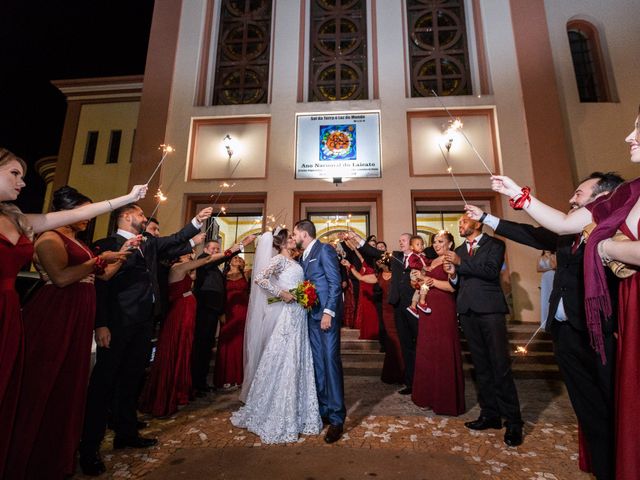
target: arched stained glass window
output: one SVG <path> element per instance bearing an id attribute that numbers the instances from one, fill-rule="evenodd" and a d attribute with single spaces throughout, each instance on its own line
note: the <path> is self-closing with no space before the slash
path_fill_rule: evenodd
<path id="1" fill-rule="evenodd" d="M 310 56 L 309 101 L 359 100 L 368 98 L 367 63 L 367 31 L 366 0 L 311 0 L 310 19 Z"/>
<path id="2" fill-rule="evenodd" d="M 268 103 L 268 88 L 271 32 L 272 0 L 223 0 L 221 7 L 213 102 L 214 105 Z"/>
<path id="3" fill-rule="evenodd" d="M 464 0 L 455 1 L 439 0 L 407 0 L 408 35 L 411 88 L 411 97 L 433 96 L 432 89 L 440 96 L 459 95 L 468 95 L 472 93 L 468 53 L 464 6 Z"/>

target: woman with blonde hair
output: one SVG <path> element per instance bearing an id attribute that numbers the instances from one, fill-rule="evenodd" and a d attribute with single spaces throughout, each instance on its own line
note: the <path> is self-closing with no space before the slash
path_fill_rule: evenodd
<path id="1" fill-rule="evenodd" d="M 42 214 L 23 214 L 18 207 L 7 202 L 14 202 L 25 185 L 26 163 L 7 149 L 0 148 L 0 426 L 0 477 L 3 476 L 7 452 L 11 436 L 22 375 L 23 361 L 23 328 L 19 298 L 14 286 L 17 275 L 21 268 L 30 261 L 34 252 L 33 235 L 86 220 L 145 197 L 147 185 L 136 185 L 128 195 L 97 203 L 89 204 L 74 209 Z M 104 267 L 105 260 L 95 256 L 90 261 L 97 270 Z"/>

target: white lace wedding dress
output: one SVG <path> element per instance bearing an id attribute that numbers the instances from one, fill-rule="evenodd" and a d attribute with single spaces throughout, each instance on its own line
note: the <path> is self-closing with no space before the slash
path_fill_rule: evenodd
<path id="1" fill-rule="evenodd" d="M 278 443 L 295 442 L 300 434 L 319 434 L 322 429 L 322 421 L 320 416 L 315 383 L 313 363 L 308 334 L 307 313 L 298 303 L 277 302 L 266 306 L 265 316 L 272 320 L 273 316 L 277 316 L 274 329 L 260 358 L 258 366 L 249 390 L 245 405 L 232 414 L 231 421 L 234 426 L 247 429 L 260 437 L 263 443 L 269 444 Z M 276 296 L 280 290 L 288 290 L 296 287 L 303 279 L 303 268 L 295 261 L 281 255 L 275 255 L 266 269 L 256 275 L 255 282 L 272 296 Z"/>

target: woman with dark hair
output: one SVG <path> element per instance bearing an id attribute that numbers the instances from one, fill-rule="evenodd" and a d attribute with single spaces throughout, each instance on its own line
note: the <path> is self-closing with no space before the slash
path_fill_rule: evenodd
<path id="1" fill-rule="evenodd" d="M 418 406 L 431 408 L 436 414 L 457 416 L 465 412 L 464 381 L 460 343 L 458 332 L 454 290 L 448 281 L 448 276 L 444 269 L 444 254 L 454 248 L 454 237 L 450 232 L 443 230 L 433 237 L 433 246 L 438 257 L 428 262 L 426 275 L 422 279 L 428 287 L 427 302 L 433 311 L 429 314 L 420 311 L 416 347 L 416 356 L 412 394 L 412 400 Z"/>
<path id="2" fill-rule="evenodd" d="M 244 273 L 245 263 L 243 258 L 236 256 L 229 261 L 229 268 L 226 274 L 226 296 L 224 321 L 220 324 L 214 374 L 214 387 L 219 388 L 234 387 L 243 384 L 243 347 L 245 326 L 249 299 L 249 284 Z"/>
<path id="3" fill-rule="evenodd" d="M 106 252 L 97 257 L 76 236 L 87 228 L 88 220 L 81 221 L 45 232 L 36 240 L 34 261 L 45 284 L 23 308 L 25 346 L 23 376 L 19 396 L 14 428 L 5 472 L 8 478 L 36 478 L 46 471 L 49 478 L 63 478 L 74 471 L 74 459 L 81 432 L 89 371 L 96 304 L 95 299 L 94 276 L 107 280 L 117 271 L 127 254 L 125 246 L 120 252 Z M 65 186 L 54 192 L 52 205 L 55 212 L 71 210 L 90 204 L 91 200 L 71 187 Z"/>
<path id="4" fill-rule="evenodd" d="M 381 380 L 388 384 L 404 384 L 404 360 L 402 356 L 401 346 L 396 327 L 393 306 L 387 302 L 391 285 L 392 273 L 388 263 L 390 259 L 381 259 L 377 261 L 377 266 L 379 270 L 378 277 L 378 283 L 382 292 L 379 314 L 381 316 L 385 331 L 384 346 L 385 356 L 381 376 Z M 386 243 L 379 241 L 377 245 L 378 250 L 386 252 L 387 248 Z"/>
<path id="5" fill-rule="evenodd" d="M 159 335 L 156 355 L 140 401 L 140 410 L 156 417 L 163 417 L 175 413 L 180 405 L 184 405 L 188 403 L 192 388 L 191 375 L 191 358 L 196 312 L 196 300 L 192 293 L 192 288 L 196 269 L 204 265 L 222 259 L 226 254 L 218 253 L 193 260 L 193 254 L 189 253 L 181 256 L 170 268 L 168 279 L 168 288 L 170 308 Z"/>
<path id="6" fill-rule="evenodd" d="M 255 374 L 252 378 L 248 392 L 245 406 L 232 414 L 231 421 L 234 426 L 247 429 L 260 436 L 261 441 L 266 444 L 296 442 L 300 434 L 319 434 L 322 426 L 316 389 L 314 367 L 308 331 L 307 311 L 296 302 L 290 291 L 305 279 L 301 265 L 295 260 L 296 242 L 286 229 L 273 234 L 273 246 L 279 253 L 272 257 L 267 268 L 257 272 L 254 280 L 258 287 L 253 290 L 265 290 L 272 299 L 263 298 L 260 305 L 264 314 L 261 318 L 250 313 L 248 325 L 260 322 L 272 330 L 269 336 L 265 335 L 266 345 L 262 351 Z M 256 264 L 263 264 L 259 256 L 272 254 L 266 243 L 256 252 Z M 260 308 L 255 308 L 255 315 L 259 314 Z M 259 343 L 259 342 L 249 341 L 249 345 Z"/>
<path id="7" fill-rule="evenodd" d="M 352 240 L 346 240 L 347 246 L 353 250 L 360 261 L 362 266 L 358 271 L 345 257 L 340 263 L 349 270 L 352 275 L 360 282 L 359 296 L 356 314 L 355 328 L 360 330 L 359 339 L 370 340 L 377 340 L 379 335 L 379 318 L 377 309 L 374 300 L 374 287 L 378 281 L 374 268 L 365 261 L 358 249 L 358 245 Z"/>
<path id="8" fill-rule="evenodd" d="M 21 268 L 30 261 L 33 251 L 32 238 L 34 233 L 38 233 L 92 218 L 144 197 L 147 191 L 147 186 L 135 186 L 129 195 L 71 210 L 42 214 L 24 214 L 14 205 L 10 203 L 16 200 L 25 183 L 23 179 L 26 172 L 26 165 L 24 161 L 6 149 L 0 147 L 0 339 L 0 424 L 0 477 L 2 477 L 13 424 L 22 375 L 23 355 L 23 326 L 18 295 L 14 287 L 16 277 Z"/>
<path id="9" fill-rule="evenodd" d="M 378 242 L 377 239 L 376 235 L 369 235 L 366 239 L 366 243 L 375 248 L 376 248 Z"/>

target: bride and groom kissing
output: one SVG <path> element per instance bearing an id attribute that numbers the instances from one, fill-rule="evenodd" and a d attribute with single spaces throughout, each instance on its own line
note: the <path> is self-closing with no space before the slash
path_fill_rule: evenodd
<path id="1" fill-rule="evenodd" d="M 341 278 L 337 253 L 332 247 L 317 240 L 315 225 L 306 218 L 296 223 L 292 235 L 285 228 L 273 234 L 267 232 L 261 236 L 256 250 L 253 281 L 256 285 L 251 294 L 245 332 L 245 368 L 243 386 L 240 398 L 246 404 L 232 414 L 231 421 L 236 427 L 244 428 L 260 436 L 263 443 L 281 443 L 297 441 L 299 434 L 315 435 L 321 432 L 325 423 L 329 425 L 324 441 L 331 444 L 341 438 L 346 412 L 344 402 L 342 365 L 340 355 L 340 333 L 342 310 Z M 308 280 L 315 285 L 319 302 L 307 312 L 289 292 L 304 280 Z M 296 247 L 305 249 L 299 262 L 295 258 Z M 268 302 L 267 295 L 281 297 L 282 302 Z"/>

